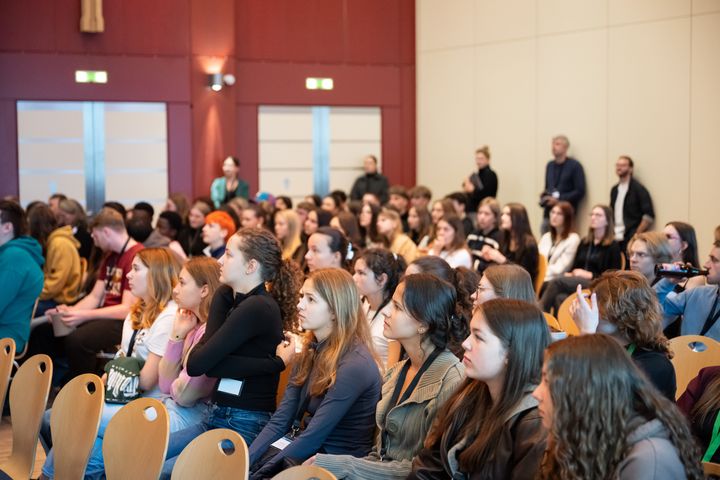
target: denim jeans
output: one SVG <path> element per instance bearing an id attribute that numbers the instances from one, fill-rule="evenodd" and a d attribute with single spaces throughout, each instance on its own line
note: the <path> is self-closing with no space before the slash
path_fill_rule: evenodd
<path id="1" fill-rule="evenodd" d="M 197 424 L 176 432 L 170 435 L 168 450 L 161 478 L 169 478 L 177 458 L 185 447 L 194 439 L 206 431 L 221 428 L 230 429 L 240 434 L 249 446 L 262 430 L 271 417 L 271 413 L 262 411 L 252 411 L 229 407 L 224 407 L 213 404 L 210 408 L 210 413 L 206 423 Z"/>
<path id="2" fill-rule="evenodd" d="M 192 407 L 180 407 L 171 397 L 165 396 L 160 399 L 166 407 L 168 412 L 170 434 L 204 424 L 207 420 L 209 412 L 209 405 L 200 402 Z M 102 452 L 102 442 L 107 425 L 112 418 L 124 405 L 105 403 L 101 417 L 98 435 L 94 442 L 85 472 L 85 479 L 104 478 L 104 464 Z M 54 452 L 51 448 L 42 469 L 43 474 L 50 478 L 54 478 Z M 50 409 L 45 414 L 43 424 L 49 424 Z"/>

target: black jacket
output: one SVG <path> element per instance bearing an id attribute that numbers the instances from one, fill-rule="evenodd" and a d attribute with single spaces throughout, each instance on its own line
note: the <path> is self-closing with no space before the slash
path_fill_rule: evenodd
<path id="1" fill-rule="evenodd" d="M 376 172 L 376 173 L 363 175 L 357 178 L 353 185 L 350 195 L 351 200 L 362 200 L 363 195 L 366 193 L 371 193 L 376 195 L 384 205 L 388 200 L 388 196 L 389 184 L 387 178 L 381 174 Z"/>
<path id="2" fill-rule="evenodd" d="M 471 175 L 470 180 L 474 187 L 473 191 L 469 196 L 469 202 L 468 211 L 473 212 L 477 211 L 479 205 L 482 200 L 487 197 L 496 197 L 498 188 L 498 179 L 496 174 L 489 165 L 484 168 L 479 170 Z"/>
<path id="3" fill-rule="evenodd" d="M 644 216 L 654 219 L 655 215 L 652 200 L 648 191 L 642 184 L 631 177 L 623 205 L 623 222 L 625 226 L 624 239 L 625 244 L 634 235 Z M 610 205 L 614 212 L 616 200 L 618 195 L 618 183 L 611 188 L 610 199 Z"/>

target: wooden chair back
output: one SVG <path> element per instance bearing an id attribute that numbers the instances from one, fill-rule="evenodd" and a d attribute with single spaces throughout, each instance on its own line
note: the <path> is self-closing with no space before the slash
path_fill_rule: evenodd
<path id="1" fill-rule="evenodd" d="M 51 429 L 54 451 L 54 462 L 55 476 L 61 479 L 76 480 L 83 480 L 84 472 L 98 431 L 104 403 L 105 392 L 103 383 L 97 375 L 91 374 L 84 374 L 74 378 L 61 389 L 53 404 L 51 414 Z"/>
<path id="2" fill-rule="evenodd" d="M 312 465 L 307 466 L 295 466 L 283 471 L 274 477 L 273 480 L 337 480 L 337 478 L 330 472 L 323 468 Z"/>
<path id="3" fill-rule="evenodd" d="M 706 478 L 711 478 L 720 477 L 720 464 L 713 463 L 709 462 L 702 462 L 703 468 Z"/>
<path id="4" fill-rule="evenodd" d="M 127 404 L 114 415 L 106 428 L 102 446 L 106 474 L 108 480 L 157 480 L 160 475 L 167 451 L 169 434 L 169 420 L 166 407 L 158 399 L 146 397 L 137 399 Z"/>
<path id="5" fill-rule="evenodd" d="M 540 293 L 546 274 L 548 265 L 548 261 L 546 257 L 542 254 L 538 254 L 538 269 L 536 278 L 534 280 L 534 285 L 536 296 L 540 297 Z"/>
<path id="6" fill-rule="evenodd" d="M 545 312 L 543 312 L 548 326 L 554 329 L 561 331 L 563 331 L 558 321 L 552 314 Z"/>
<path id="7" fill-rule="evenodd" d="M 671 361 L 675 370 L 677 387 L 676 398 L 679 398 L 685 391 L 691 380 L 696 377 L 700 370 L 705 367 L 720 365 L 720 343 L 709 337 L 694 335 L 687 335 L 674 338 L 670 340 L 670 347 L 674 355 Z"/>
<path id="8" fill-rule="evenodd" d="M 181 453 L 172 471 L 172 480 L 193 480 L 202 478 L 217 479 L 231 478 L 239 480 L 247 480 L 249 476 L 249 457 L 247 445 L 241 435 L 234 431 L 227 429 L 214 429 L 206 432 L 193 440 Z"/>
<path id="9" fill-rule="evenodd" d="M 53 367 L 51 359 L 47 355 L 39 354 L 27 359 L 16 373 L 10 388 L 10 402 L 13 443 L 11 456 L 0 465 L 0 469 L 12 478 L 29 478 L 33 472 L 40 428 L 48 397 L 51 384 Z"/>
<path id="10" fill-rule="evenodd" d="M 4 406 L 7 391 L 15 357 L 15 343 L 13 339 L 8 337 L 6 338 L 0 339 L 0 406 Z"/>
<path id="11" fill-rule="evenodd" d="M 570 315 L 570 306 L 577 296 L 577 292 L 574 292 L 566 298 L 559 307 L 557 314 L 557 319 L 562 331 L 566 332 L 569 335 L 579 335 L 580 333 L 579 329 Z M 583 290 L 583 294 L 590 294 L 589 290 Z"/>

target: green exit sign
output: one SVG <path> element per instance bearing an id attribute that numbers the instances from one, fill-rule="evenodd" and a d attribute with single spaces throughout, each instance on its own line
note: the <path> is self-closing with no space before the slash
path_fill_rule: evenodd
<path id="1" fill-rule="evenodd" d="M 93 71 L 79 70 L 75 72 L 75 79 L 76 83 L 98 83 L 103 84 L 107 83 L 108 79 L 108 75 L 106 71 Z"/>

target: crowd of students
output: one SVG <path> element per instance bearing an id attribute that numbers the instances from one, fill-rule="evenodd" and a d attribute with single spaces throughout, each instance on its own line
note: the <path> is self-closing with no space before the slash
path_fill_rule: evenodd
<path id="1" fill-rule="evenodd" d="M 58 386 L 78 374 L 98 371 L 98 352 L 112 352 L 120 344 L 120 355 L 137 361 L 139 390 L 164 402 L 170 416 L 170 439 L 164 475 L 169 476 L 176 457 L 189 442 L 208 429 L 229 428 L 241 433 L 249 446 L 252 479 L 269 478 L 293 464 L 314 463 L 342 478 L 376 479 L 505 478 L 702 478 L 701 460 L 720 460 L 711 446 L 720 409 L 720 366 L 703 370 L 679 400 L 667 337 L 692 332 L 719 339 L 720 240 L 715 241 L 703 276 L 678 280 L 656 275 L 656 263 L 699 265 L 695 231 L 687 223 L 671 222 L 661 231 L 634 234 L 623 252 L 615 239 L 612 208 L 598 204 L 591 209 L 589 231 L 582 237 L 574 229 L 574 208 L 562 200 L 549 207 L 549 231 L 536 241 L 524 206 L 457 192 L 434 202 L 427 187 L 390 187 L 385 206 L 373 192 L 353 201 L 337 190 L 324 198 L 311 195 L 294 207 L 290 198 L 266 196 L 248 202 L 242 184 L 231 179 L 213 186 L 213 196 L 190 202 L 183 195 L 172 195 L 153 228 L 153 207 L 141 202 L 129 210 L 111 201 L 88 222 L 79 202 L 56 195 L 46 204 L 36 201 L 25 210 L 11 200 L 0 201 L 0 329 L 31 353 L 49 353 L 59 367 Z M 564 298 L 579 293 L 570 310 L 581 335 L 554 342 L 544 312 L 556 312 Z M 107 402 L 85 477 L 103 477 L 102 440 L 106 424 L 122 404 Z M 54 459 L 47 421 L 42 433 L 49 451 L 42 475 L 52 479 Z M 39 298 L 35 316 L 48 318 L 29 331 L 32 303 Z M 281 402 L 276 402 L 282 371 L 291 370 Z M 52 322 L 61 322 L 70 332 L 58 337 Z M 548 261 L 544 278 L 538 279 L 541 254 Z M 586 303 L 582 289 L 593 291 Z"/>

